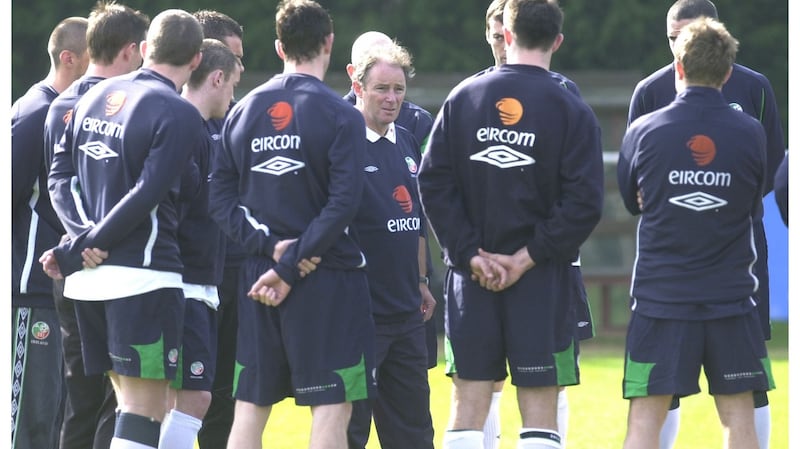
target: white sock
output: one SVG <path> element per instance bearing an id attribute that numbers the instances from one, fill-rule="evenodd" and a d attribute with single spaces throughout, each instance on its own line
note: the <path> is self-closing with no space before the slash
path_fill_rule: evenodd
<path id="1" fill-rule="evenodd" d="M 556 431 L 548 429 L 526 428 L 521 428 L 520 433 L 520 438 L 517 445 L 517 449 L 561 449 L 560 437 Z"/>
<path id="2" fill-rule="evenodd" d="M 167 415 L 162 426 L 162 430 L 160 435 L 158 449 L 193 449 L 196 438 L 202 424 L 202 420 L 181 412 L 173 408 Z"/>
<path id="3" fill-rule="evenodd" d="M 670 410 L 669 410 L 667 414 L 659 436 L 659 449 L 672 449 L 676 441 L 680 424 L 680 407 Z"/>
<path id="4" fill-rule="evenodd" d="M 443 449 L 481 449 L 483 442 L 483 431 L 467 430 L 454 431 L 450 430 L 445 432 L 443 440 Z"/>
<path id="5" fill-rule="evenodd" d="M 769 445 L 771 426 L 771 414 L 769 405 L 767 405 L 754 409 L 755 427 L 757 440 L 758 440 L 759 449 L 768 449 Z"/>
<path id="6" fill-rule="evenodd" d="M 113 437 L 110 444 L 109 449 L 156 449 L 154 447 L 140 443 L 115 437 Z"/>
<path id="7" fill-rule="evenodd" d="M 501 430 L 500 407 L 500 403 L 502 391 L 493 392 L 489 410 L 483 430 L 483 445 L 484 449 L 498 449 L 500 445 Z"/>
<path id="8" fill-rule="evenodd" d="M 561 449 L 566 449 L 566 444 L 569 415 L 569 407 L 566 388 L 561 388 L 558 394 L 557 405 L 557 425 L 559 434 L 561 438 Z"/>

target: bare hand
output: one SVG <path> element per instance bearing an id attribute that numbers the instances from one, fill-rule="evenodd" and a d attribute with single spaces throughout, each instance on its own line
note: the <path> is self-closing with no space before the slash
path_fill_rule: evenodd
<path id="1" fill-rule="evenodd" d="M 271 269 L 260 276 L 258 280 L 252 285 L 248 294 L 249 297 L 266 305 L 275 307 L 281 304 L 285 299 L 289 293 L 292 287 L 281 279 L 273 269 Z"/>
<path id="2" fill-rule="evenodd" d="M 274 248 L 272 257 L 275 262 L 278 263 L 285 252 L 291 244 L 295 243 L 298 240 L 296 239 L 289 239 L 281 240 L 276 244 Z"/>
<path id="3" fill-rule="evenodd" d="M 102 264 L 104 260 L 108 258 L 108 252 L 97 248 L 85 248 L 81 253 L 83 260 L 83 268 L 95 268 L 101 264 Z"/>
<path id="4" fill-rule="evenodd" d="M 500 264 L 490 259 L 480 255 L 476 255 L 471 258 L 470 262 L 471 272 L 471 279 L 478 282 L 482 287 L 492 291 L 499 291 L 505 283 L 508 275 L 507 270 Z"/>
<path id="5" fill-rule="evenodd" d="M 535 266 L 535 262 L 531 258 L 528 253 L 527 247 L 523 247 L 512 255 L 507 255 L 492 253 L 479 249 L 479 256 L 490 260 L 502 266 L 507 273 L 507 277 L 497 287 L 495 291 L 499 291 L 509 287 L 517 282 L 524 273 Z"/>
<path id="6" fill-rule="evenodd" d="M 321 257 L 316 256 L 309 259 L 303 259 L 298 263 L 297 267 L 300 273 L 300 277 L 303 278 L 307 275 L 316 269 L 321 260 Z"/>
<path id="7" fill-rule="evenodd" d="M 435 299 L 429 289 L 428 285 L 424 283 L 419 283 L 422 298 L 422 302 L 420 310 L 423 315 L 423 320 L 428 321 L 433 315 L 437 303 Z"/>
<path id="8" fill-rule="evenodd" d="M 302 278 L 309 274 L 317 268 L 317 266 L 321 261 L 321 257 L 315 256 L 308 259 L 302 259 L 297 265 L 300 277 Z M 280 240 L 275 246 L 273 253 L 273 259 L 277 264 L 285 252 L 289 247 L 297 241 L 296 237 L 295 239 L 290 239 Z"/>
<path id="9" fill-rule="evenodd" d="M 63 276 L 61 272 L 56 258 L 52 249 L 49 250 L 45 251 L 39 259 L 39 261 L 42 265 L 43 270 L 47 275 L 49 277 L 55 280 L 63 279 Z"/>

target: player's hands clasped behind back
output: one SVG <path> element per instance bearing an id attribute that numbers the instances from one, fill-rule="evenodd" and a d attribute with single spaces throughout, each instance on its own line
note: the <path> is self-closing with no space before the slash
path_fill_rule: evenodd
<path id="1" fill-rule="evenodd" d="M 478 255 L 472 257 L 470 261 L 471 272 L 471 279 L 478 282 L 483 287 L 491 291 L 501 291 L 515 284 L 524 273 L 535 266 L 535 263 L 530 256 L 526 247 L 522 247 L 512 255 L 491 253 L 479 248 Z"/>

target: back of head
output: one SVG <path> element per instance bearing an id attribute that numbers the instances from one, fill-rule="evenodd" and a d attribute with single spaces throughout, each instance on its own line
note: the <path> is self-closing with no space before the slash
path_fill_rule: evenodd
<path id="1" fill-rule="evenodd" d="M 503 15 L 506 3 L 506 0 L 493 0 L 488 7 L 486 13 L 486 28 L 487 34 L 491 26 L 492 22 L 497 21 L 503 24 Z"/>
<path id="2" fill-rule="evenodd" d="M 212 10 L 201 10 L 194 13 L 193 14 L 201 25 L 204 33 L 204 37 L 224 41 L 226 37 L 235 36 L 241 39 L 243 38 L 243 27 L 237 22 L 226 14 Z"/>
<path id="3" fill-rule="evenodd" d="M 59 22 L 51 33 L 48 42 L 48 53 L 51 59 L 51 62 L 57 69 L 60 64 L 59 54 L 65 50 L 70 51 L 79 56 L 85 53 L 87 48 L 86 35 L 88 24 L 88 19 L 81 17 L 70 17 Z"/>
<path id="4" fill-rule="evenodd" d="M 351 50 L 351 63 L 355 66 L 357 66 L 363 58 L 365 54 L 369 52 L 374 46 L 393 45 L 393 40 L 388 36 L 382 32 L 374 31 L 369 31 L 360 35 L 353 43 Z"/>
<path id="5" fill-rule="evenodd" d="M 200 64 L 192 73 L 188 82 L 188 87 L 191 89 L 198 88 L 203 84 L 210 73 L 217 70 L 222 70 L 226 80 L 230 78 L 231 74 L 239 67 L 238 60 L 230 48 L 229 48 L 220 41 L 212 38 L 207 38 L 203 40 L 201 48 L 202 58 Z"/>
<path id="6" fill-rule="evenodd" d="M 517 46 L 527 49 L 549 49 L 561 32 L 563 21 L 563 13 L 556 0 L 507 0 L 504 15 L 504 24 L 515 36 Z"/>
<path id="7" fill-rule="evenodd" d="M 147 58 L 151 63 L 178 66 L 188 65 L 199 51 L 203 40 L 203 33 L 202 28 L 196 18 L 187 12 L 179 9 L 170 9 L 159 13 L 153 20 L 147 34 Z"/>
<path id="8" fill-rule="evenodd" d="M 715 87 L 720 88 L 724 83 L 728 73 L 735 60 L 738 49 L 738 42 L 727 30 L 723 24 L 711 18 L 704 17 L 694 21 L 683 27 L 673 47 L 673 51 L 676 59 L 683 67 L 687 84 Z"/>
<path id="9" fill-rule="evenodd" d="M 407 79 L 413 78 L 415 72 L 412 63 L 412 58 L 409 52 L 403 47 L 390 40 L 389 44 L 374 46 L 367 49 L 361 55 L 358 62 L 354 64 L 353 80 L 358 82 L 362 87 L 366 86 L 368 76 L 370 69 L 380 62 L 384 62 L 392 66 L 400 67 L 404 72 Z"/>
<path id="10" fill-rule="evenodd" d="M 97 4 L 90 14 L 86 37 L 91 60 L 97 64 L 107 65 L 112 63 L 122 48 L 132 43 L 137 44 L 145 39 L 150 23 L 149 17 L 141 12 L 124 5 L 113 3 L 101 2 Z"/>
<path id="11" fill-rule="evenodd" d="M 667 14 L 667 19 L 674 22 L 690 19 L 695 19 L 701 17 L 708 17 L 718 19 L 717 9 L 712 1 L 708 0 L 678 0 L 672 5 Z"/>
<path id="12" fill-rule="evenodd" d="M 279 3 L 276 15 L 276 31 L 278 40 L 287 59 L 297 62 L 306 62 L 315 58 L 320 52 L 328 35 L 333 34 L 333 23 L 327 11 L 314 1 L 310 0 L 284 0 Z"/>

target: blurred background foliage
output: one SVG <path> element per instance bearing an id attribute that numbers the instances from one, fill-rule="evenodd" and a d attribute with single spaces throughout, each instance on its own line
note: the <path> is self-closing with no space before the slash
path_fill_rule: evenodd
<path id="1" fill-rule="evenodd" d="M 331 66 L 334 71 L 344 67 L 349 60 L 350 45 L 355 37 L 366 30 L 380 30 L 396 38 L 413 53 L 418 73 L 475 72 L 491 64 L 491 56 L 483 35 L 486 0 L 319 0 L 333 15 L 336 36 Z M 565 72 L 584 70 L 633 70 L 645 75 L 666 64 L 670 58 L 666 37 L 665 13 L 673 1 L 609 0 L 562 0 L 561 5 L 565 12 L 565 42 L 554 58 L 552 69 Z M 762 0 L 755 2 L 716 0 L 720 18 L 740 41 L 739 62 L 763 73 L 771 80 L 780 107 L 785 132 L 787 132 L 788 48 L 788 0 Z M 46 43 L 53 26 L 62 19 L 73 15 L 86 16 L 95 2 L 87 0 L 60 0 L 55 2 L 12 0 L 12 101 L 21 96 L 30 85 L 46 75 L 50 63 L 46 54 Z M 245 63 L 248 71 L 271 73 L 280 71 L 280 62 L 274 52 L 274 14 L 277 0 L 179 0 L 131 0 L 125 3 L 153 17 L 166 8 L 180 8 L 191 12 L 200 9 L 217 9 L 231 16 L 244 26 Z"/>

